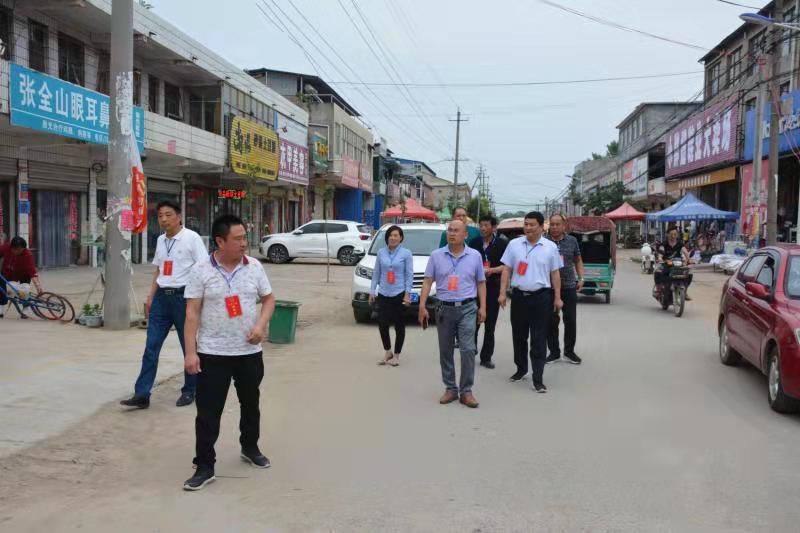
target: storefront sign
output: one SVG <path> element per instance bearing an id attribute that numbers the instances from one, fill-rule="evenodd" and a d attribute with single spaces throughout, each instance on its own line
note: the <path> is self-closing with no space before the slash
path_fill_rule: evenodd
<path id="1" fill-rule="evenodd" d="M 667 182 L 666 187 L 667 192 L 672 192 L 703 187 L 736 179 L 736 167 L 728 167 L 723 169 L 712 172 Z"/>
<path id="2" fill-rule="evenodd" d="M 753 182 L 754 166 L 752 163 L 741 166 L 741 175 L 742 179 L 741 188 L 742 224 L 741 233 L 753 237 L 757 236 L 762 225 L 766 223 L 766 219 L 767 205 L 766 205 L 768 174 L 768 161 L 763 159 L 761 170 L 761 185 L 760 194 L 756 195 L 751 189 Z"/>
<path id="3" fill-rule="evenodd" d="M 342 184 L 354 188 L 359 188 L 360 163 L 347 157 L 342 157 Z"/>
<path id="4" fill-rule="evenodd" d="M 328 165 L 329 149 L 327 139 L 322 135 L 314 131 L 311 138 L 312 142 L 312 159 L 314 167 L 320 170 L 326 170 Z"/>
<path id="5" fill-rule="evenodd" d="M 308 184 L 308 148 L 280 139 L 279 144 L 279 177 L 297 183 L 304 184 Z"/>
<path id="6" fill-rule="evenodd" d="M 11 106 L 11 124 L 98 144 L 108 144 L 110 113 L 110 97 L 12 63 L 10 69 L 9 89 Z M 144 113 L 141 107 L 133 106 L 131 119 L 132 131 L 140 150 L 144 151 Z"/>
<path id="7" fill-rule="evenodd" d="M 635 199 L 641 199 L 646 197 L 648 193 L 648 188 L 647 184 L 648 180 L 648 155 L 646 154 L 632 161 L 632 178 L 625 181 L 627 188 L 633 191 L 632 198 Z"/>
<path id="8" fill-rule="evenodd" d="M 231 122 L 229 146 L 231 169 L 237 174 L 256 177 L 267 180 L 276 180 L 278 176 L 278 136 L 275 131 L 251 121 L 235 116 Z"/>
<path id="9" fill-rule="evenodd" d="M 226 189 L 218 189 L 217 199 L 228 199 L 241 200 L 246 197 L 246 191 L 242 190 Z"/>
<path id="10" fill-rule="evenodd" d="M 718 104 L 689 118 L 668 132 L 666 136 L 666 178 L 736 159 L 736 128 L 738 121 L 738 101 L 733 98 L 726 102 Z"/>
<path id="11" fill-rule="evenodd" d="M 78 234 L 79 228 L 78 223 L 79 219 L 78 212 L 78 197 L 77 193 L 69 193 L 68 210 L 68 228 L 70 241 L 78 240 Z"/>
<path id="12" fill-rule="evenodd" d="M 373 182 L 371 169 L 364 164 L 360 164 L 359 175 L 359 188 L 363 190 L 368 192 L 372 192 L 373 188 Z"/>
<path id="13" fill-rule="evenodd" d="M 665 194 L 666 190 L 665 183 L 665 178 L 662 177 L 651 180 L 647 183 L 647 195 L 660 195 Z"/>
<path id="14" fill-rule="evenodd" d="M 784 95 L 781 99 L 783 111 L 779 124 L 779 152 L 782 153 L 800 149 L 800 91 L 794 91 Z M 755 147 L 755 108 L 747 112 L 745 120 L 745 139 L 743 155 L 744 160 L 753 160 Z M 762 124 L 763 135 L 762 155 L 767 158 L 769 148 L 771 105 L 767 104 L 764 111 Z"/>

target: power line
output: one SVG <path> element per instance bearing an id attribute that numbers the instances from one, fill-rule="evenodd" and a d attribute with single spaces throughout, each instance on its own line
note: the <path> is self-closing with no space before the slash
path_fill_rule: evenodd
<path id="1" fill-rule="evenodd" d="M 550 0 L 538 0 L 539 2 L 552 7 L 593 21 L 610 27 L 647 36 L 655 39 L 703 51 L 708 51 L 708 48 L 693 44 L 680 41 L 670 38 L 654 34 L 618 23 L 610 20 L 592 15 L 557 3 Z"/>
<path id="2" fill-rule="evenodd" d="M 717 1 L 735 6 L 748 8 L 758 10 L 760 11 L 763 8 L 759 7 L 751 6 L 738 3 L 727 0 L 717 0 Z"/>
<path id="3" fill-rule="evenodd" d="M 365 82 L 357 83 L 345 81 L 330 82 L 342 85 L 364 85 L 376 87 L 385 86 L 401 86 L 409 88 L 441 88 L 445 87 L 454 88 L 477 88 L 500 87 L 514 87 L 560 85 L 579 84 L 647 79 L 674 77 L 702 74 L 704 71 L 690 71 L 686 72 L 646 75 L 600 78 L 546 81 L 504 82 L 491 83 L 485 82 L 443 83 L 407 83 L 385 82 Z"/>

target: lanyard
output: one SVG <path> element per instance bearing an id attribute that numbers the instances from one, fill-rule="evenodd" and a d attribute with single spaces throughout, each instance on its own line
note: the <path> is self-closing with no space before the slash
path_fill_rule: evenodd
<path id="1" fill-rule="evenodd" d="M 217 262 L 213 255 L 212 251 L 211 257 L 212 263 L 215 267 L 217 271 L 221 274 L 226 283 L 228 287 L 228 293 L 232 293 L 232 283 L 235 276 L 241 269 L 242 271 L 241 265 L 237 265 L 234 271 L 229 275 L 226 272 Z"/>
<path id="2" fill-rule="evenodd" d="M 452 265 L 452 269 L 448 274 L 448 276 L 454 273 L 455 273 L 457 267 L 460 262 L 466 255 L 466 248 L 463 253 L 458 258 L 454 260 L 454 257 L 448 252 L 448 256 Z"/>
<path id="3" fill-rule="evenodd" d="M 169 257 L 172 249 L 173 249 L 177 241 L 178 240 L 174 238 L 172 239 L 165 237 L 165 247 L 167 252 L 167 256 Z M 169 241 L 171 241 L 171 245 L 170 243 Z"/>
<path id="4" fill-rule="evenodd" d="M 527 240 L 525 241 L 526 251 L 525 260 L 527 263 L 528 257 L 533 250 L 541 243 L 539 242 L 529 248 L 529 244 Z"/>
<path id="5" fill-rule="evenodd" d="M 489 248 L 491 248 L 495 242 L 497 237 L 494 234 L 491 240 L 488 245 L 484 245 L 484 251 L 485 253 L 488 252 Z"/>
<path id="6" fill-rule="evenodd" d="M 400 249 L 400 245 L 395 249 L 394 253 L 391 252 L 387 246 L 386 250 L 387 256 L 389 260 L 389 270 L 393 272 L 393 267 L 394 261 L 399 253 Z"/>

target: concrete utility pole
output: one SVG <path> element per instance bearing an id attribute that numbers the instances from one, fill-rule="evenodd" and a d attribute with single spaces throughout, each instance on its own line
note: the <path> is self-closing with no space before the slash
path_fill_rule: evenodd
<path id="1" fill-rule="evenodd" d="M 465 122 L 469 119 L 462 119 L 460 108 L 457 109 L 457 119 L 449 121 L 457 123 L 456 134 L 455 156 L 454 171 L 453 198 L 453 212 L 458 206 L 458 181 L 459 159 L 460 137 L 460 126 L 461 122 Z"/>
<path id="2" fill-rule="evenodd" d="M 131 237 L 130 228 L 122 228 L 123 211 L 130 215 L 131 175 L 131 165 L 129 153 L 130 144 L 133 140 L 132 122 L 133 32 L 133 0 L 113 0 L 112 8 L 111 29 L 110 86 L 111 84 L 109 139 L 108 149 L 109 169 L 107 241 L 107 258 L 105 272 L 106 289 L 104 296 L 104 327 L 111 329 L 126 329 L 130 327 L 130 307 L 129 298 L 131 283 Z"/>
<path id="3" fill-rule="evenodd" d="M 753 168 L 752 179 L 750 185 L 749 196 L 751 199 L 751 205 L 755 208 L 758 219 L 758 226 L 754 228 L 757 240 L 760 235 L 760 226 L 761 222 L 760 217 L 761 191 L 761 173 L 763 153 L 763 135 L 764 131 L 763 124 L 763 113 L 767 98 L 766 80 L 762 76 L 762 80 L 759 85 L 756 102 L 755 122 L 756 126 L 756 136 L 754 149 Z"/>
<path id="4" fill-rule="evenodd" d="M 781 31 L 773 26 L 771 31 L 772 35 L 772 43 L 770 55 L 771 64 L 769 89 L 771 98 L 769 156 L 767 190 L 767 245 L 774 245 L 777 241 L 777 197 L 779 162 L 779 128 L 780 98 L 778 86 L 778 53 L 777 49 Z"/>

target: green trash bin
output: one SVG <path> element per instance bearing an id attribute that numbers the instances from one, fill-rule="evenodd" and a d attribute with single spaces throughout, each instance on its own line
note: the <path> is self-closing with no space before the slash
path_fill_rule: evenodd
<path id="1" fill-rule="evenodd" d="M 270 321 L 269 328 L 268 341 L 272 343 L 283 344 L 292 344 L 295 340 L 295 336 L 298 312 L 299 308 L 301 304 L 297 302 L 281 300 L 276 300 L 274 313 Z"/>

